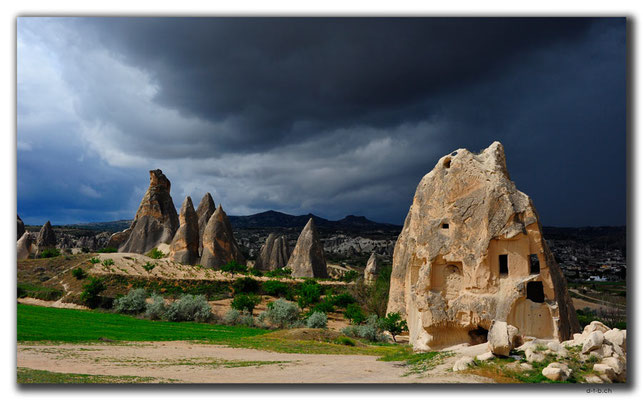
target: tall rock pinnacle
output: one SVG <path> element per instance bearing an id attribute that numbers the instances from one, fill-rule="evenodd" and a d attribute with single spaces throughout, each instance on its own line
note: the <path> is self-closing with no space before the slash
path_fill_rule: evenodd
<path id="1" fill-rule="evenodd" d="M 203 249 L 200 264 L 204 267 L 217 269 L 231 261 L 235 261 L 241 264 L 245 264 L 245 259 L 234 237 L 231 225 L 229 219 L 220 204 L 210 218 L 205 228 L 203 236 Z"/>
<path id="2" fill-rule="evenodd" d="M 201 200 L 196 211 L 198 219 L 199 245 L 198 249 L 200 255 L 203 247 L 203 235 L 206 226 L 210 218 L 215 211 L 216 207 L 214 202 L 210 193 L 206 193 Z"/>
<path id="3" fill-rule="evenodd" d="M 169 258 L 174 261 L 178 262 L 182 264 L 194 265 L 198 259 L 198 247 L 199 241 L 198 222 L 198 218 L 193 206 L 191 198 L 188 196 L 184 201 L 179 214 L 180 225 L 170 246 L 170 251 Z"/>
<path id="4" fill-rule="evenodd" d="M 262 246 L 255 262 L 255 268 L 261 270 L 274 270 L 280 268 L 285 267 L 288 262 L 290 255 L 287 239 L 284 235 L 279 236 L 274 233 L 270 233 L 264 245 Z"/>
<path id="5" fill-rule="evenodd" d="M 310 218 L 300 235 L 286 267 L 292 269 L 292 277 L 311 277 L 324 278 L 328 277 L 327 266 L 322 245 L 319 239 L 313 218 Z"/>

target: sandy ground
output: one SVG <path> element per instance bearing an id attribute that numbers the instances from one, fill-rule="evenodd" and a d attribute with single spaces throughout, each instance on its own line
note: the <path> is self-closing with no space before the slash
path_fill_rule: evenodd
<path id="1" fill-rule="evenodd" d="M 18 303 L 25 304 L 41 306 L 57 308 L 78 309 L 83 309 L 85 310 L 90 308 L 80 305 L 73 303 L 67 303 L 60 301 L 63 300 L 51 301 L 43 300 L 34 298 L 30 298 L 26 297 L 27 298 L 17 298 Z"/>
<path id="2" fill-rule="evenodd" d="M 456 356 L 445 359 L 444 363 L 421 375 L 412 374 L 404 377 L 408 371 L 402 362 L 379 362 L 375 356 L 302 354 L 277 353 L 250 349 L 229 348 L 224 346 L 199 344 L 188 342 L 147 342 L 120 344 L 63 344 L 59 345 L 19 344 L 17 354 L 17 366 L 63 373 L 75 373 L 105 375 L 124 375 L 157 378 L 161 381 L 171 381 L 179 383 L 494 383 L 489 378 L 449 371 L 455 361 L 463 354 L 476 354 L 487 350 L 477 346 L 455 350 Z"/>

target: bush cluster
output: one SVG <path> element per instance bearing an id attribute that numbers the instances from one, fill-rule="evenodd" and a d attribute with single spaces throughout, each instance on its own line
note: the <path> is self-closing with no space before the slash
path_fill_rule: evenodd
<path id="1" fill-rule="evenodd" d="M 271 277 L 291 277 L 292 275 L 292 270 L 289 268 L 277 268 L 277 269 L 270 271 L 266 272 L 264 276 Z"/>
<path id="2" fill-rule="evenodd" d="M 146 304 L 145 316 L 150 319 L 155 320 L 163 319 L 167 310 L 165 299 L 160 295 L 153 293 L 151 296 L 151 303 Z"/>
<path id="3" fill-rule="evenodd" d="M 312 279 L 308 279 L 300 285 L 297 291 L 298 298 L 297 300 L 299 305 L 302 309 L 319 302 L 322 292 L 321 286 L 316 281 Z"/>
<path id="4" fill-rule="evenodd" d="M 76 278 L 77 280 L 81 280 L 87 277 L 87 275 L 85 271 L 80 267 L 79 267 L 72 270 L 72 276 Z"/>
<path id="5" fill-rule="evenodd" d="M 344 311 L 344 316 L 353 324 L 359 325 L 366 320 L 366 316 L 361 308 L 357 303 L 353 303 L 348 305 L 345 312 Z"/>
<path id="6" fill-rule="evenodd" d="M 267 295 L 277 297 L 283 297 L 289 300 L 293 300 L 294 298 L 292 287 L 288 283 L 276 280 L 271 280 L 263 282 L 262 287 L 263 292 Z"/>
<path id="7" fill-rule="evenodd" d="M 88 283 L 83 286 L 83 290 L 80 295 L 80 299 L 88 306 L 91 308 L 96 308 L 100 304 L 101 300 L 99 293 L 106 289 L 106 287 L 101 279 L 96 277 L 90 277 Z"/>
<path id="8" fill-rule="evenodd" d="M 50 258 L 60 256 L 60 250 L 55 248 L 46 248 L 48 249 L 44 249 L 40 254 L 40 258 Z"/>
<path id="9" fill-rule="evenodd" d="M 240 264 L 235 261 L 232 261 L 220 267 L 222 272 L 237 273 L 247 273 L 248 271 L 248 267 L 244 265 Z"/>
<path id="10" fill-rule="evenodd" d="M 246 311 L 251 314 L 256 306 L 261 302 L 261 297 L 257 295 L 253 294 L 237 294 L 231 303 L 232 310 L 233 309 L 241 311 Z"/>
<path id="11" fill-rule="evenodd" d="M 154 248 L 147 253 L 145 255 L 153 259 L 160 259 L 166 256 L 165 255 L 162 251 L 161 251 L 156 248 Z"/>
<path id="12" fill-rule="evenodd" d="M 296 326 L 300 316 L 300 308 L 294 303 L 281 298 L 268 304 L 268 308 L 263 317 L 267 319 L 273 324 L 281 328 Z"/>
<path id="13" fill-rule="evenodd" d="M 327 317 L 325 313 L 321 312 L 313 312 L 308 318 L 306 322 L 306 326 L 309 328 L 326 328 L 327 326 Z"/>
<path id="14" fill-rule="evenodd" d="M 165 313 L 165 318 L 171 321 L 192 321 L 203 322 L 209 320 L 212 316 L 211 308 L 204 295 L 196 295 L 185 294 L 179 299 L 170 304 Z"/>
<path id="15" fill-rule="evenodd" d="M 128 294 L 124 296 L 118 298 L 114 300 L 114 309 L 120 313 L 137 314 L 144 311 L 146 308 L 146 299 L 147 295 L 144 289 L 139 288 L 130 290 Z"/>
<path id="16" fill-rule="evenodd" d="M 248 277 L 242 277 L 244 278 L 239 278 L 234 281 L 232 285 L 235 294 L 250 293 L 258 293 L 260 290 L 260 283 L 256 280 L 252 278 Z"/>

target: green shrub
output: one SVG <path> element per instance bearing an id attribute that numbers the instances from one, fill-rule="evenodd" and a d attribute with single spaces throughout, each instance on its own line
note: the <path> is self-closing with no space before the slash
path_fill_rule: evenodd
<path id="1" fill-rule="evenodd" d="M 239 278 L 234 281 L 232 285 L 235 294 L 250 293 L 258 293 L 260 290 L 260 285 L 258 281 L 252 278 L 248 277 Z"/>
<path id="2" fill-rule="evenodd" d="M 293 271 L 289 268 L 277 268 L 277 269 L 270 271 L 266 272 L 264 276 L 271 277 L 291 277 Z"/>
<path id="3" fill-rule="evenodd" d="M 356 280 L 360 275 L 357 271 L 353 270 L 349 270 L 351 271 L 347 271 L 342 277 L 341 280 L 345 282 L 352 282 Z"/>
<path id="4" fill-rule="evenodd" d="M 335 342 L 338 344 L 349 346 L 355 346 L 356 344 L 354 340 L 348 337 L 344 336 L 341 336 L 337 338 Z"/>
<path id="5" fill-rule="evenodd" d="M 155 268 L 156 266 L 156 264 L 155 263 L 147 262 L 141 267 L 143 267 L 145 271 L 149 272 Z"/>
<path id="6" fill-rule="evenodd" d="M 95 257 L 91 257 L 93 258 L 89 258 L 91 259 L 89 260 L 91 264 L 96 264 L 100 262 L 100 259 L 99 259 Z"/>
<path id="7" fill-rule="evenodd" d="M 117 312 L 122 313 L 136 314 L 142 312 L 146 309 L 146 300 L 147 294 L 145 290 L 141 288 L 136 289 L 131 289 L 127 295 L 121 297 L 114 300 L 114 308 Z"/>
<path id="8" fill-rule="evenodd" d="M 326 314 L 335 311 L 335 306 L 333 300 L 333 299 L 328 296 L 323 299 L 324 300 L 313 306 L 312 309 L 315 312 L 321 312 Z"/>
<path id="9" fill-rule="evenodd" d="M 341 330 L 342 333 L 349 336 L 358 337 L 371 341 L 375 342 L 384 340 L 380 332 L 378 325 L 378 319 L 377 315 L 373 314 L 366 319 L 366 323 L 363 325 L 351 325 Z"/>
<path id="10" fill-rule="evenodd" d="M 389 265 L 383 267 L 378 275 L 374 284 L 369 285 L 365 284 L 363 280 L 359 280 L 353 285 L 349 289 L 350 292 L 363 309 L 369 314 L 373 313 L 378 315 L 380 317 L 385 317 L 388 303 L 391 270 L 391 266 Z"/>
<path id="11" fill-rule="evenodd" d="M 263 293 L 270 296 L 279 297 L 283 297 L 288 299 L 292 299 L 292 288 L 288 283 L 276 280 L 270 280 L 262 283 L 262 287 Z"/>
<path id="12" fill-rule="evenodd" d="M 231 309 L 226 312 L 226 313 L 223 318 L 223 320 L 224 324 L 229 325 L 237 325 L 239 322 L 241 315 L 240 311 L 239 311 L 235 309 Z"/>
<path id="13" fill-rule="evenodd" d="M 238 324 L 250 327 L 253 327 L 255 324 L 255 320 L 252 315 L 251 313 L 243 312 L 238 320 Z"/>
<path id="14" fill-rule="evenodd" d="M 309 279 L 300 285 L 297 292 L 298 298 L 298 304 L 302 309 L 319 302 L 321 295 L 322 290 L 320 285 L 316 281 Z"/>
<path id="15" fill-rule="evenodd" d="M 99 253 L 116 253 L 118 250 L 116 248 L 110 247 L 104 247 L 106 248 L 102 248 L 96 251 Z"/>
<path id="16" fill-rule="evenodd" d="M 102 264 L 105 266 L 111 266 L 115 264 L 113 259 L 106 259 L 104 260 L 103 260 Z"/>
<path id="17" fill-rule="evenodd" d="M 248 267 L 244 265 L 240 264 L 235 261 L 231 261 L 221 267 L 221 271 L 225 272 L 234 273 L 239 273 L 243 274 L 248 272 Z"/>
<path id="18" fill-rule="evenodd" d="M 354 303 L 348 305 L 345 312 L 344 311 L 344 316 L 348 319 L 354 324 L 360 324 L 366 320 L 366 316 L 361 308 L 358 304 Z"/>
<path id="19" fill-rule="evenodd" d="M 326 328 L 327 326 L 327 317 L 325 313 L 321 312 L 313 312 L 308 318 L 306 322 L 306 326 L 309 328 Z"/>
<path id="20" fill-rule="evenodd" d="M 99 305 L 101 301 L 99 293 L 106 289 L 106 288 L 102 280 L 96 277 L 90 277 L 88 283 L 83 286 L 83 290 L 80 295 L 80 299 L 88 306 L 91 308 L 95 308 Z"/>
<path id="21" fill-rule="evenodd" d="M 340 308 L 344 308 L 348 306 L 350 304 L 356 303 L 356 300 L 351 294 L 347 293 L 342 293 L 340 294 L 331 296 L 331 300 L 333 305 Z"/>
<path id="22" fill-rule="evenodd" d="M 146 303 L 146 307 L 145 316 L 150 319 L 155 320 L 159 320 L 164 317 L 167 310 L 164 298 L 160 294 L 153 293 L 151 296 L 152 302 L 147 304 Z"/>
<path id="23" fill-rule="evenodd" d="M 262 271 L 255 268 L 253 268 L 249 270 L 250 274 L 254 276 L 261 277 L 263 276 L 263 272 Z"/>
<path id="24" fill-rule="evenodd" d="M 261 297 L 254 294 L 237 294 L 231 303 L 232 308 L 240 311 L 247 310 L 251 314 L 256 306 L 261 302 Z"/>
<path id="25" fill-rule="evenodd" d="M 203 322 L 209 320 L 212 316 L 211 308 L 204 295 L 195 295 L 185 294 L 178 300 L 171 303 L 164 316 L 170 321 L 192 321 Z"/>
<path id="26" fill-rule="evenodd" d="M 80 267 L 79 267 L 72 270 L 72 276 L 76 278 L 77 280 L 81 280 L 87 277 L 87 275 L 85 271 Z"/>
<path id="27" fill-rule="evenodd" d="M 396 342 L 395 336 L 403 332 L 408 330 L 408 328 L 406 320 L 402 320 L 400 313 L 388 313 L 386 316 L 380 319 L 378 324 L 380 329 L 390 332 L 393 338 L 394 342 Z"/>
<path id="28" fill-rule="evenodd" d="M 40 258 L 50 258 L 60 256 L 60 250 L 55 248 L 46 248 L 48 249 L 44 249 L 40 254 Z"/>
<path id="29" fill-rule="evenodd" d="M 160 259 L 166 256 L 165 255 L 162 251 L 161 251 L 156 248 L 154 248 L 144 255 L 146 255 L 148 257 L 154 259 Z"/>
<path id="30" fill-rule="evenodd" d="M 271 323 L 281 328 L 293 326 L 297 323 L 300 315 L 300 310 L 297 304 L 280 298 L 277 300 L 269 304 L 265 316 Z"/>

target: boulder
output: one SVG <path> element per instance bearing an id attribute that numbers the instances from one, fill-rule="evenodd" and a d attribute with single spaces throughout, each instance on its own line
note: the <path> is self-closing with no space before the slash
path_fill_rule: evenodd
<path id="1" fill-rule="evenodd" d="M 170 244 L 179 226 L 179 221 L 175 206 L 170 195 L 171 183 L 160 169 L 150 171 L 150 185 L 141 202 L 131 226 L 129 235 L 119 248 L 119 252 L 128 252 L 144 254 L 162 243 Z"/>
<path id="2" fill-rule="evenodd" d="M 474 360 L 473 358 L 468 356 L 463 356 L 465 357 L 462 357 L 456 361 L 453 367 L 453 371 L 462 371 L 467 369 L 474 364 Z"/>
<path id="3" fill-rule="evenodd" d="M 594 371 L 599 374 L 599 376 L 605 380 L 606 377 L 609 381 L 613 381 L 616 377 L 616 374 L 614 370 L 611 366 L 605 364 L 599 363 L 593 365 L 593 371 Z"/>
<path id="4" fill-rule="evenodd" d="M 199 241 L 198 218 L 193 206 L 191 198 L 188 196 L 184 201 L 179 214 L 180 225 L 170 246 L 169 253 L 169 258 L 174 261 L 183 264 L 194 265 L 198 259 L 199 255 Z"/>
<path id="5" fill-rule="evenodd" d="M 286 267 L 292 269 L 292 277 L 305 277 L 328 278 L 327 266 L 322 244 L 320 242 L 313 218 L 310 218 L 300 235 Z"/>
<path id="6" fill-rule="evenodd" d="M 565 381 L 571 376 L 571 371 L 567 365 L 562 363 L 554 362 L 555 363 L 550 363 L 547 367 L 542 370 L 542 374 L 549 379 L 555 381 Z"/>
<path id="7" fill-rule="evenodd" d="M 200 264 L 204 267 L 218 269 L 222 266 L 234 261 L 241 264 L 245 264 L 245 259 L 234 237 L 232 228 L 229 219 L 220 204 L 212 215 L 206 225 L 203 236 L 203 249 Z"/>
<path id="8" fill-rule="evenodd" d="M 479 361 L 488 361 L 496 357 L 495 356 L 491 351 L 479 355 L 477 355 L 476 358 Z"/>
<path id="9" fill-rule="evenodd" d="M 582 353 L 586 354 L 593 350 L 600 349 L 604 341 L 604 337 L 603 333 L 599 330 L 590 333 L 584 341 L 582 347 Z"/>
<path id="10" fill-rule="evenodd" d="M 52 249 L 56 247 L 56 236 L 49 220 L 42 227 L 38 234 L 36 241 L 36 256 L 40 255 L 44 249 Z"/>
<path id="11" fill-rule="evenodd" d="M 604 332 L 604 339 L 608 341 L 614 345 L 618 346 L 623 349 L 627 348 L 626 347 L 626 343 L 625 339 L 626 331 L 622 331 L 616 328 Z"/>
<path id="12" fill-rule="evenodd" d="M 365 283 L 370 284 L 375 282 L 380 272 L 381 267 L 381 263 L 377 254 L 373 252 L 370 257 L 367 263 L 366 267 L 364 271 L 364 279 Z"/>
<path id="13" fill-rule="evenodd" d="M 267 271 L 271 271 L 276 269 L 285 267 L 287 265 L 290 255 L 290 250 L 288 246 L 288 239 L 284 236 L 271 233 L 266 240 L 265 244 L 261 248 L 259 253 L 256 259 L 254 267 L 257 269 Z"/>
<path id="14" fill-rule="evenodd" d="M 215 211 L 216 207 L 212 197 L 209 192 L 204 195 L 199 204 L 196 210 L 197 218 L 198 216 L 199 238 L 199 254 L 203 253 L 202 252 L 203 244 L 203 235 L 206 226 L 210 218 Z"/>
<path id="15" fill-rule="evenodd" d="M 34 240 L 32 236 L 29 232 L 24 232 L 23 234 L 17 242 L 17 260 L 23 260 L 29 258 L 30 254 L 34 253 Z"/>
<path id="16" fill-rule="evenodd" d="M 399 312 L 408 322 L 411 344 L 416 348 L 442 348 L 470 340 L 470 333 L 489 328 L 493 320 L 500 320 L 517 327 L 522 335 L 543 338 L 570 339 L 580 328 L 567 288 L 566 281 L 543 236 L 537 212 L 530 198 L 516 188 L 507 171 L 503 145 L 495 142 L 477 155 L 462 148 L 442 157 L 431 172 L 424 176 L 418 186 L 408 214 L 395 246 L 388 307 L 386 312 Z"/>
<path id="17" fill-rule="evenodd" d="M 488 333 L 488 348 L 493 354 L 501 356 L 509 356 L 510 352 L 513 348 L 512 338 L 510 338 L 508 331 L 508 326 L 506 322 L 494 320 L 492 323 Z"/>
<path id="18" fill-rule="evenodd" d="M 130 227 L 120 232 L 116 232 L 112 234 L 109 238 L 105 247 L 119 249 L 124 242 L 128 239 L 132 230 Z"/>
<path id="19" fill-rule="evenodd" d="M 606 326 L 606 325 L 599 321 L 592 321 L 583 329 L 582 336 L 586 336 L 593 332 L 598 331 L 604 333 L 610 330 L 610 328 Z"/>
<path id="20" fill-rule="evenodd" d="M 530 347 L 525 350 L 525 356 L 526 360 L 530 363 L 541 362 L 545 360 L 545 354 L 542 353 L 535 349 L 535 347 Z"/>
<path id="21" fill-rule="evenodd" d="M 17 239 L 18 241 L 22 237 L 25 232 L 25 227 L 24 223 L 19 216 L 18 214 L 17 217 Z"/>
<path id="22" fill-rule="evenodd" d="M 625 370 L 626 364 L 618 358 L 616 357 L 606 357 L 601 360 L 601 364 L 604 364 L 609 366 L 613 369 L 615 374 L 618 375 L 622 374 Z"/>

